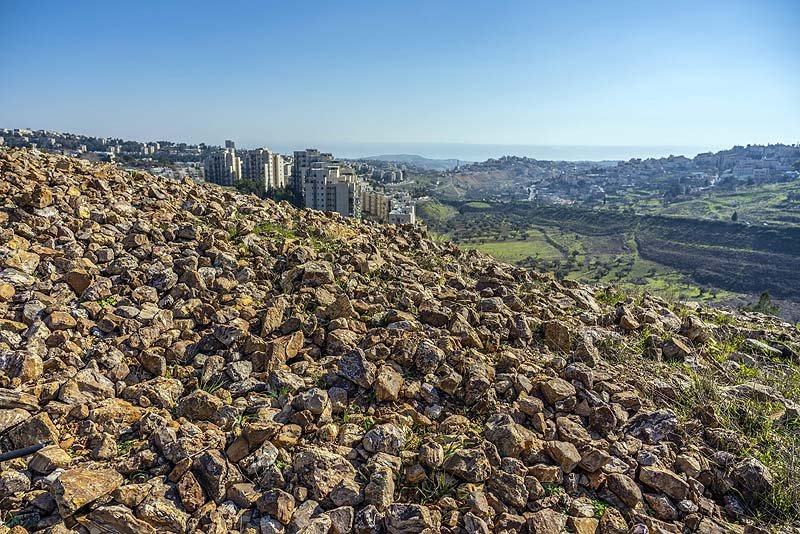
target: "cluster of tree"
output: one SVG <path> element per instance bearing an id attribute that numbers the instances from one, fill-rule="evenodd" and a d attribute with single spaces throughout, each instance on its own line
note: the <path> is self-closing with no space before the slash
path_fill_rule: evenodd
<path id="1" fill-rule="evenodd" d="M 284 200 L 299 208 L 299 200 L 292 189 L 288 188 L 284 188 L 264 189 L 263 184 L 250 180 L 239 180 L 233 185 L 237 190 L 246 194 L 253 194 L 261 198 L 269 198 L 276 201 L 280 201 Z"/>
<path id="2" fill-rule="evenodd" d="M 746 311 L 762 313 L 775 316 L 778 316 L 780 312 L 780 307 L 776 304 L 774 304 L 768 291 L 763 291 L 760 296 L 758 301 L 755 303 L 751 303 L 740 307 L 741 310 Z"/>

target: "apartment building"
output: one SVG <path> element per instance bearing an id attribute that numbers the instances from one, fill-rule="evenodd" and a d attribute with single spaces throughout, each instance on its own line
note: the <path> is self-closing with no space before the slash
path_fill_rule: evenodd
<path id="1" fill-rule="evenodd" d="M 272 153 L 269 149 L 263 148 L 248 150 L 241 152 L 242 172 L 242 180 L 255 184 L 259 192 L 264 192 L 271 188 L 272 180 Z"/>
<path id="2" fill-rule="evenodd" d="M 388 222 L 392 204 L 391 198 L 383 193 L 375 191 L 362 191 L 361 196 L 361 202 L 362 218 L 384 222 Z"/>
<path id="3" fill-rule="evenodd" d="M 287 185 L 287 179 L 285 158 L 281 154 L 271 153 L 270 158 L 270 171 L 271 179 L 268 185 L 268 189 L 284 189 Z"/>
<path id="4" fill-rule="evenodd" d="M 308 149 L 301 151 L 295 151 L 294 156 L 291 176 L 292 188 L 299 197 L 303 196 L 305 192 L 305 181 L 313 164 L 321 162 L 333 162 L 333 155 L 330 153 L 322 153 L 316 149 Z"/>
<path id="5" fill-rule="evenodd" d="M 291 178 L 294 164 L 294 157 L 289 155 L 281 155 L 281 161 L 283 168 L 283 177 L 284 183 L 283 187 L 289 187 Z"/>
<path id="6" fill-rule="evenodd" d="M 234 148 L 227 148 L 211 153 L 204 161 L 204 176 L 206 181 L 222 185 L 230 186 L 242 178 L 242 160 L 237 156 Z"/>
<path id="7" fill-rule="evenodd" d="M 388 215 L 388 222 L 395 225 L 410 224 L 416 224 L 415 207 L 412 203 L 404 206 L 396 208 L 390 211 Z"/>
<path id="8" fill-rule="evenodd" d="M 357 174 L 349 167 L 343 165 L 337 161 L 319 161 L 311 164 L 305 174 L 304 183 L 304 206 L 311 209 L 326 211 L 337 212 L 345 216 L 361 217 L 361 194 L 362 184 Z"/>

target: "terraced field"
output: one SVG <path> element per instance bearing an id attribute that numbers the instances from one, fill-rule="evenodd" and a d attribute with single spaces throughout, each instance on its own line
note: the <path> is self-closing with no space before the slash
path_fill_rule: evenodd
<path id="1" fill-rule="evenodd" d="M 766 290 L 775 296 L 795 301 L 800 300 L 800 227 L 770 227 L 677 217 L 642 215 L 629 212 L 590 210 L 572 207 L 535 206 L 527 203 L 491 205 L 467 203 L 449 206 L 457 209 L 429 226 L 434 232 L 467 248 L 479 249 L 505 261 L 555 273 L 558 277 L 648 290 L 674 298 L 708 301 L 742 299 Z"/>
<path id="2" fill-rule="evenodd" d="M 782 225 L 800 225 L 800 182 L 792 182 L 740 187 L 735 190 L 720 190 L 712 192 L 700 198 L 671 204 L 664 206 L 659 202 L 643 199 L 633 200 L 632 204 L 637 212 L 691 218 L 730 221 L 735 211 L 739 222 L 755 224 Z"/>

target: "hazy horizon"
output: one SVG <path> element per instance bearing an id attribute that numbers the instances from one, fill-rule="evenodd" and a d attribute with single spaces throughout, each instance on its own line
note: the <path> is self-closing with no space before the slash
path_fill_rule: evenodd
<path id="1" fill-rule="evenodd" d="M 305 142 L 292 143 L 278 142 L 242 142 L 234 138 L 237 148 L 248 149 L 267 147 L 279 153 L 290 154 L 294 151 L 313 148 L 332 153 L 337 157 L 345 159 L 358 159 L 389 155 L 410 155 L 442 160 L 454 159 L 466 162 L 478 162 L 505 156 L 529 157 L 534 159 L 560 161 L 592 161 L 641 159 L 666 157 L 671 155 L 692 158 L 700 153 L 724 150 L 737 146 L 779 143 L 737 143 L 730 145 L 689 146 L 685 145 L 568 145 L 477 143 L 421 142 L 351 142 L 347 143 Z M 97 137 L 121 138 L 125 141 L 150 142 L 163 141 L 223 146 L 225 139 L 194 141 L 196 140 L 157 138 L 129 138 L 97 132 L 60 130 L 39 125 L 12 125 L 0 124 L 0 128 L 21 128 L 35 130 L 51 130 L 66 133 Z"/>
<path id="2" fill-rule="evenodd" d="M 433 159 L 455 159 L 467 162 L 483 161 L 504 156 L 519 156 L 542 160 L 579 161 L 627 160 L 633 158 L 665 157 L 671 155 L 693 157 L 698 154 L 710 150 L 723 150 L 730 147 L 632 146 L 572 145 L 548 145 L 445 143 L 323 143 L 305 146 L 297 145 L 266 145 L 279 151 L 282 146 L 295 150 L 306 148 L 316 148 L 331 152 L 337 157 L 353 159 L 387 155 L 413 155 Z"/>
<path id="3" fill-rule="evenodd" d="M 798 142 L 800 133 L 800 3 L 792 0 L 677 1 L 664 4 L 629 0 L 598 3 L 558 3 L 509 0 L 490 4 L 412 0 L 403 3 L 311 2 L 301 8 L 282 2 L 232 2 L 223 10 L 211 1 L 161 3 L 147 0 L 131 5 L 88 0 L 79 6 L 46 0 L 34 3 L 1 0 L 0 32 L 5 36 L 0 58 L 5 78 L 0 87 L 0 125 L 37 125 L 49 129 L 136 139 L 176 139 L 220 143 L 227 138 L 247 144 L 301 144 L 418 143 L 533 146 L 592 146 L 723 147 L 743 143 Z"/>

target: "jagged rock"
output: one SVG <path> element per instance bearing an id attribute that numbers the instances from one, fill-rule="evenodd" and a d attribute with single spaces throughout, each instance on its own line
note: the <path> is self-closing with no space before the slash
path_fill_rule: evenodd
<path id="1" fill-rule="evenodd" d="M 477 516 L 471 512 L 467 512 L 464 516 L 464 527 L 468 534 L 490 534 L 489 526 L 483 518 Z"/>
<path id="2" fill-rule="evenodd" d="M 175 505 L 172 501 L 165 498 L 156 498 L 152 497 L 146 499 L 143 503 L 138 506 L 135 511 L 137 517 L 145 521 L 156 528 L 160 532 L 174 532 L 178 533 L 185 532 L 189 516 L 182 510 Z"/>
<path id="3" fill-rule="evenodd" d="M 599 534 L 628 534 L 629 530 L 628 525 L 625 519 L 619 511 L 612 507 L 608 507 L 603 513 L 599 521 Z"/>
<path id="4" fill-rule="evenodd" d="M 142 399 L 146 399 L 145 403 L 167 409 L 172 409 L 184 393 L 184 388 L 181 382 L 175 379 L 163 377 L 158 377 L 151 380 L 149 380 L 132 385 L 124 389 L 121 396 L 125 399 L 142 405 Z"/>
<path id="5" fill-rule="evenodd" d="M 644 494 L 644 500 L 657 518 L 664 521 L 670 521 L 676 518 L 678 513 L 677 510 L 672 503 L 669 498 L 663 495 Z"/>
<path id="6" fill-rule="evenodd" d="M 274 489 L 264 493 L 256 502 L 257 507 L 262 513 L 266 513 L 274 517 L 284 525 L 288 525 L 292 518 L 295 508 L 295 500 L 292 495 L 279 489 Z"/>
<path id="7" fill-rule="evenodd" d="M 594 473 L 612 461 L 612 457 L 607 452 L 591 447 L 584 449 L 579 465 L 582 469 L 590 473 Z"/>
<path id="8" fill-rule="evenodd" d="M 300 529 L 296 530 L 297 534 L 327 534 L 331 527 L 331 520 L 329 516 L 325 515 L 320 515 L 320 516 L 312 519 L 304 526 Z"/>
<path id="9" fill-rule="evenodd" d="M 192 513 L 201 507 L 205 502 L 205 492 L 197 479 L 190 470 L 184 474 L 176 485 L 177 491 L 183 506 L 188 512 Z"/>
<path id="10" fill-rule="evenodd" d="M 425 466 L 432 469 L 439 468 L 444 460 L 444 449 L 439 443 L 433 442 L 422 443 L 419 449 L 418 454 L 419 461 Z"/>
<path id="11" fill-rule="evenodd" d="M 445 353 L 441 349 L 431 342 L 427 340 L 423 340 L 418 346 L 415 354 L 414 361 L 416 366 L 420 373 L 427 374 L 436 370 L 445 358 Z"/>
<path id="12" fill-rule="evenodd" d="M 541 392 L 544 397 L 551 405 L 575 395 L 576 391 L 573 385 L 562 379 L 556 377 L 541 384 Z"/>
<path id="13" fill-rule="evenodd" d="M 693 315 L 691 315 L 685 318 L 681 328 L 681 333 L 694 343 L 705 343 L 711 337 L 711 329 L 708 324 L 707 324 L 698 317 Z"/>
<path id="14" fill-rule="evenodd" d="M 419 308 L 419 317 L 422 322 L 437 327 L 444 327 L 450 321 L 451 315 L 450 311 L 446 308 L 440 307 L 430 302 L 423 302 Z"/>
<path id="15" fill-rule="evenodd" d="M 57 443 L 60 435 L 58 430 L 50 418 L 47 413 L 40 413 L 12 428 L 5 435 L 11 442 L 15 448 L 22 448 L 40 444 L 41 443 Z"/>
<path id="16" fill-rule="evenodd" d="M 226 495 L 228 487 L 242 480 L 241 474 L 235 465 L 228 461 L 220 451 L 212 449 L 203 453 L 194 462 L 193 468 L 198 480 L 203 487 L 207 495 L 217 503 L 221 503 Z"/>
<path id="17" fill-rule="evenodd" d="M 317 501 L 310 498 L 299 505 L 295 512 L 293 519 L 288 528 L 289 532 L 297 532 L 311 525 L 314 519 L 320 516 L 324 511 Z"/>
<path id="18" fill-rule="evenodd" d="M 355 515 L 353 508 L 350 506 L 342 506 L 326 512 L 324 513 L 331 519 L 331 524 L 329 532 L 331 534 L 346 534 L 352 531 Z"/>
<path id="19" fill-rule="evenodd" d="M 757 498 L 768 494 L 772 491 L 774 484 L 772 476 L 768 468 L 754 458 L 748 458 L 734 466 L 733 475 L 739 488 L 743 495 L 751 495 Z"/>
<path id="20" fill-rule="evenodd" d="M 491 473 L 491 466 L 485 452 L 481 449 L 462 449 L 455 452 L 443 461 L 442 467 L 445 471 L 462 480 L 475 483 L 486 481 L 489 477 Z"/>
<path id="21" fill-rule="evenodd" d="M 545 343 L 551 348 L 566 352 L 571 349 L 572 342 L 570 329 L 567 325 L 559 321 L 549 321 L 544 324 L 544 335 Z"/>
<path id="22" fill-rule="evenodd" d="M 28 465 L 29 469 L 37 473 L 45 475 L 49 474 L 55 470 L 68 467 L 72 459 L 67 452 L 62 449 L 57 445 L 53 445 L 42 448 L 31 456 Z"/>
<path id="23" fill-rule="evenodd" d="M 392 503 L 395 490 L 395 486 L 392 471 L 386 467 L 377 469 L 371 473 L 369 482 L 364 489 L 364 499 L 366 503 L 373 505 L 380 511 L 385 511 Z"/>
<path id="24" fill-rule="evenodd" d="M 576 447 L 572 443 L 559 441 L 549 441 L 544 444 L 544 449 L 547 453 L 561 468 L 563 472 L 568 473 L 572 471 L 578 465 L 582 458 Z"/>
<path id="25" fill-rule="evenodd" d="M 425 506 L 417 504 L 392 504 L 389 508 L 386 514 L 386 529 L 389 534 L 408 534 L 417 533 L 432 534 L 439 532 L 440 524 L 440 519 L 437 514 Z"/>
<path id="26" fill-rule="evenodd" d="M 783 354 L 781 350 L 759 340 L 751 338 L 747 338 L 745 341 L 745 348 L 748 352 L 759 355 L 762 355 L 773 358 L 782 358 Z"/>
<path id="27" fill-rule="evenodd" d="M 693 350 L 685 341 L 678 337 L 673 337 L 662 345 L 661 348 L 664 359 L 682 361 L 692 356 Z"/>
<path id="28" fill-rule="evenodd" d="M 377 425 L 368 431 L 365 435 L 362 442 L 365 450 L 372 453 L 377 453 L 382 452 L 394 455 L 399 455 L 400 451 L 404 448 L 406 441 L 406 433 L 403 429 L 391 424 Z"/>
<path id="29" fill-rule="evenodd" d="M 346 459 L 339 455 L 322 449 L 304 449 L 294 454 L 292 464 L 295 471 L 304 485 L 309 488 L 311 495 L 317 500 L 324 500 L 332 490 L 344 480 L 352 479 L 355 475 L 355 471 L 353 467 Z"/>
<path id="30" fill-rule="evenodd" d="M 529 497 L 529 490 L 526 485 L 524 477 L 516 474 L 499 471 L 492 475 L 487 482 L 486 486 L 489 491 L 497 496 L 508 505 L 518 509 L 524 509 Z"/>
<path id="31" fill-rule="evenodd" d="M 599 521 L 593 517 L 588 518 L 582 517 L 568 517 L 568 525 L 575 534 L 594 534 L 597 532 Z"/>
<path id="32" fill-rule="evenodd" d="M 509 418 L 503 417 L 499 417 L 487 423 L 486 430 L 486 439 L 494 444 L 502 457 L 518 457 L 523 454 L 527 454 L 538 444 L 538 440 L 534 434 L 523 426 L 516 423 Z"/>
<path id="33" fill-rule="evenodd" d="M 278 298 L 264 311 L 264 315 L 262 319 L 262 325 L 260 333 L 261 337 L 267 337 L 280 327 L 283 324 L 286 311 L 286 302 L 283 298 Z"/>
<path id="34" fill-rule="evenodd" d="M 234 484 L 228 488 L 228 492 L 225 496 L 239 507 L 247 509 L 254 505 L 258 498 L 258 493 L 256 490 L 256 485 L 250 482 L 239 482 L 238 484 Z"/>
<path id="35" fill-rule="evenodd" d="M 279 455 L 279 451 L 270 441 L 266 441 L 260 446 L 254 452 L 239 462 L 239 464 L 246 475 L 252 480 L 257 480 L 274 465 Z"/>
<path id="36" fill-rule="evenodd" d="M 602 434 L 606 435 L 615 430 L 618 424 L 618 420 L 613 408 L 605 404 L 603 405 L 592 408 L 589 417 L 589 424 L 592 429 Z"/>
<path id="37" fill-rule="evenodd" d="M 403 379 L 401 375 L 390 366 L 384 365 L 378 370 L 374 386 L 376 398 L 379 402 L 388 401 L 394 401 L 398 400 L 401 389 L 403 385 Z"/>
<path id="38" fill-rule="evenodd" d="M 685 499 L 689 493 L 689 484 L 674 473 L 668 470 L 655 467 L 641 466 L 639 473 L 639 480 L 646 485 L 664 493 L 674 499 L 681 500 Z"/>
<path id="39" fill-rule="evenodd" d="M 4 500 L 11 497 L 15 494 L 28 491 L 31 487 L 31 481 L 29 477 L 25 475 L 22 471 L 12 470 L 11 469 L 0 472 L 0 501 Z"/>
<path id="40" fill-rule="evenodd" d="M 625 427 L 626 433 L 641 439 L 645 442 L 651 444 L 658 444 L 667 439 L 675 432 L 678 422 L 677 416 L 671 410 L 661 410 L 650 413 L 639 414 L 629 421 Z"/>
<path id="41" fill-rule="evenodd" d="M 0 302 L 10 302 L 16 293 L 16 291 L 13 285 L 4 281 L 0 281 Z"/>
<path id="42" fill-rule="evenodd" d="M 377 371 L 375 365 L 367 360 L 363 352 L 359 349 L 349 352 L 340 358 L 339 363 L 339 374 L 344 378 L 362 387 L 367 388 L 371 387 L 375 380 Z"/>
<path id="43" fill-rule="evenodd" d="M 551 509 L 547 508 L 531 514 L 527 517 L 527 527 L 529 532 L 534 532 L 538 534 L 560 534 L 566 525 L 567 517 L 563 514 Z"/>
<path id="44" fill-rule="evenodd" d="M 368 534 L 378 532 L 382 532 L 384 528 L 382 515 L 372 504 L 360 509 L 356 515 L 353 531 L 357 534 Z"/>
<path id="45" fill-rule="evenodd" d="M 45 323 L 49 329 L 54 331 L 74 329 L 77 325 L 77 321 L 73 316 L 66 312 L 57 310 L 50 313 L 45 320 Z"/>
<path id="46" fill-rule="evenodd" d="M 624 504 L 630 508 L 635 508 L 638 503 L 642 501 L 642 495 L 641 491 L 634 480 L 624 474 L 618 473 L 611 473 L 606 480 L 607 486 L 611 492 L 615 494 Z"/>
<path id="47" fill-rule="evenodd" d="M 264 516 L 260 518 L 259 529 L 260 534 L 283 534 L 286 530 L 283 524 L 282 524 L 276 519 L 272 517 L 268 516 Z"/>
<path id="48" fill-rule="evenodd" d="M 306 263 L 301 266 L 303 272 L 303 276 L 302 280 L 304 284 L 315 286 L 330 284 L 334 282 L 334 277 L 331 266 L 328 262 L 315 261 Z"/>
<path id="49" fill-rule="evenodd" d="M 312 388 L 297 396 L 293 401 L 293 406 L 298 410 L 306 410 L 317 417 L 329 417 L 332 411 L 332 407 L 329 395 L 327 391 L 317 388 Z"/>
<path id="50" fill-rule="evenodd" d="M 150 524 L 137 518 L 129 508 L 119 505 L 101 506 L 89 513 L 86 517 L 88 523 L 87 528 L 91 534 L 96 534 L 113 532 L 123 534 L 154 534 L 158 531 Z"/>
<path id="51" fill-rule="evenodd" d="M 632 331 L 636 330 L 640 328 L 640 323 L 634 318 L 629 309 L 625 308 L 619 319 L 619 323 L 622 328 L 628 331 Z"/>
<path id="52" fill-rule="evenodd" d="M 461 316 L 457 316 L 452 322 L 449 329 L 451 334 L 456 338 L 460 340 L 463 345 L 468 347 L 483 348 L 483 345 L 475 329 L 465 320 Z"/>
<path id="53" fill-rule="evenodd" d="M 76 294 L 80 296 L 93 282 L 93 276 L 84 269 L 73 269 L 65 274 L 64 279 L 65 281 Z"/>
<path id="54" fill-rule="evenodd" d="M 113 469 L 98 469 L 83 467 L 79 467 L 62 472 L 55 480 L 52 485 L 51 490 L 57 504 L 59 512 L 62 517 L 69 517 L 84 506 L 95 501 L 117 489 L 123 482 L 123 476 Z"/>
<path id="55" fill-rule="evenodd" d="M 4 257 L 0 257 L 0 261 L 2 261 L 2 266 L 20 271 L 27 274 L 31 274 L 34 273 L 40 262 L 40 258 L 37 254 L 23 250 L 15 250 Z"/>
<path id="56" fill-rule="evenodd" d="M 346 293 L 342 293 L 332 303 L 328 305 L 325 311 L 325 314 L 329 320 L 333 320 L 343 318 L 349 318 L 354 316 L 355 312 L 350 299 Z"/>
<path id="57" fill-rule="evenodd" d="M 179 412 L 190 420 L 210 420 L 214 415 L 222 406 L 222 401 L 217 397 L 203 390 L 196 390 L 187 396 L 181 399 L 178 405 Z"/>

